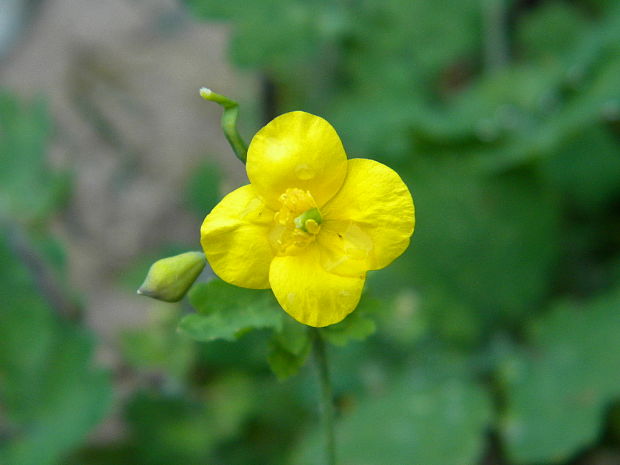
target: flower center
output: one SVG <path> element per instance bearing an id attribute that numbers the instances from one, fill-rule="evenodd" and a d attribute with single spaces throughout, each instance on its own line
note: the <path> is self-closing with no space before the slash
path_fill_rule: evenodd
<path id="1" fill-rule="evenodd" d="M 306 211 L 294 219 L 294 223 L 296 228 L 308 233 L 315 235 L 319 232 L 322 219 L 320 212 L 318 208 L 313 208 Z"/>
<path id="2" fill-rule="evenodd" d="M 321 228 L 322 217 L 314 199 L 310 193 L 297 188 L 289 188 L 279 198 L 281 206 L 280 210 L 274 215 L 274 224 L 269 235 L 271 244 L 278 255 L 294 255 L 314 241 Z"/>

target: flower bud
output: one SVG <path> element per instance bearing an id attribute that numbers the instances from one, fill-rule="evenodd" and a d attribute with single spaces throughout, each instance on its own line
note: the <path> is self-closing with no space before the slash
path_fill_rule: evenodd
<path id="1" fill-rule="evenodd" d="M 202 252 L 187 252 L 171 257 L 161 259 L 152 264 L 145 280 L 136 293 L 167 302 L 176 302 L 182 299 L 204 268 L 206 263 L 206 258 Z"/>

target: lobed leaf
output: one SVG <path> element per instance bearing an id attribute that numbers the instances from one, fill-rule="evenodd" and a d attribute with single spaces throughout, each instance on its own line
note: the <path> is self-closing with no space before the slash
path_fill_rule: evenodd
<path id="1" fill-rule="evenodd" d="M 506 394 L 507 408 L 501 421 L 501 431 L 511 458 L 518 464 L 557 463 L 564 461 L 594 441 L 600 435 L 606 407 L 612 400 L 620 398 L 620 338 L 620 292 L 615 292 L 590 302 L 560 305 L 531 327 L 531 349 L 514 354 L 502 362 L 500 378 Z"/>
<path id="2" fill-rule="evenodd" d="M 216 278 L 208 283 L 196 284 L 189 293 L 190 304 L 200 313 L 185 316 L 179 324 L 178 329 L 183 333 L 198 341 L 209 341 L 220 339 L 232 341 L 238 338 L 246 332 L 255 329 L 267 328 L 278 329 L 282 326 L 283 312 L 278 305 L 270 291 L 245 289 L 228 284 Z"/>

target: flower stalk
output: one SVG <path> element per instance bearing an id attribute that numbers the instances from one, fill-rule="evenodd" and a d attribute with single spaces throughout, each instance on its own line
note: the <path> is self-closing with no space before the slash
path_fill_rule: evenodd
<path id="1" fill-rule="evenodd" d="M 239 104 L 235 101 L 225 96 L 218 94 L 207 88 L 204 87 L 200 89 L 200 94 L 203 99 L 217 103 L 223 107 L 224 111 L 221 120 L 221 126 L 225 135 L 235 154 L 240 161 L 245 164 L 247 159 L 247 153 L 248 147 L 239 133 L 237 126 L 237 121 L 239 110 Z"/>
<path id="2" fill-rule="evenodd" d="M 329 371 L 326 346 L 318 328 L 312 328 L 313 336 L 314 353 L 319 377 L 320 387 L 320 403 L 325 444 L 326 462 L 327 465 L 336 465 L 335 433 L 334 428 L 334 414 L 333 395 Z"/>

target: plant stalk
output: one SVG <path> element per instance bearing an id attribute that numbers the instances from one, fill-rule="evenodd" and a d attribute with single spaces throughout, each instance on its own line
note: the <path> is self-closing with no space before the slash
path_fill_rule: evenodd
<path id="1" fill-rule="evenodd" d="M 247 151 L 248 147 L 238 131 L 237 125 L 237 121 L 239 110 L 239 106 L 237 102 L 232 100 L 225 96 L 216 93 L 207 88 L 200 88 L 200 96 L 206 100 L 212 101 L 221 105 L 224 109 L 221 121 L 221 126 L 226 137 L 235 154 L 240 161 L 245 164 L 247 159 Z"/>
<path id="2" fill-rule="evenodd" d="M 326 461 L 327 465 L 336 465 L 336 454 L 334 424 L 334 412 L 333 395 L 329 371 L 326 345 L 322 337 L 318 328 L 313 328 L 314 336 L 314 353 L 318 371 L 320 386 L 320 404 L 322 416 L 322 423 L 324 434 Z"/>

